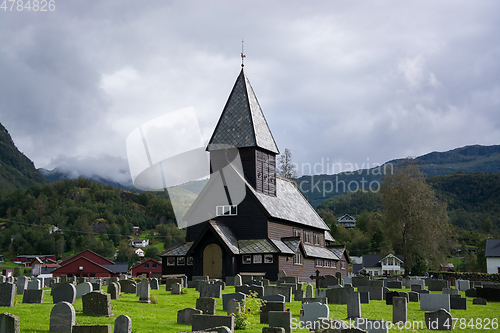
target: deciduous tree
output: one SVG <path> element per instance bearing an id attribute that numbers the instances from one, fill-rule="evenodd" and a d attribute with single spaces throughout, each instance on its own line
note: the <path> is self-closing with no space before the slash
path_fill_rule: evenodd
<path id="1" fill-rule="evenodd" d="M 298 174 L 296 169 L 296 165 L 292 162 L 292 154 L 290 150 L 286 148 L 284 153 L 279 155 L 278 160 L 278 175 L 282 176 L 282 177 L 294 180 L 297 178 Z"/>

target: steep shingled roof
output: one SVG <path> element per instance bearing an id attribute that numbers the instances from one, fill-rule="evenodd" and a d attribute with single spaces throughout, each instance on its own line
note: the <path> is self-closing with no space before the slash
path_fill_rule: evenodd
<path id="1" fill-rule="evenodd" d="M 241 148 L 246 147 L 259 147 L 275 153 L 279 155 L 279 151 L 257 99 L 248 79 L 242 69 L 237 79 L 207 147 L 208 151 L 228 148 L 231 147 Z"/>

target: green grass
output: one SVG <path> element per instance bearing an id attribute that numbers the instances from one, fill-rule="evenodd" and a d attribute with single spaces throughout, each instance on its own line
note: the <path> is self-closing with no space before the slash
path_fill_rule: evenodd
<path id="1" fill-rule="evenodd" d="M 115 318 L 122 314 L 128 315 L 132 320 L 132 332 L 139 333 L 170 332 L 191 331 L 191 326 L 176 324 L 177 311 L 189 307 L 194 307 L 199 294 L 195 289 L 189 289 L 188 293 L 183 295 L 172 295 L 161 286 L 161 290 L 151 290 L 151 296 L 155 296 L 158 300 L 158 304 L 146 304 L 138 302 L 138 297 L 133 294 L 122 294 L 119 300 L 112 300 L 113 317 L 101 317 L 82 314 L 82 303 L 81 299 L 76 300 L 74 306 L 76 313 L 76 323 L 81 324 L 111 324 L 113 330 Z M 4 308 L 1 312 L 8 312 L 20 317 L 21 332 L 49 332 L 50 312 L 53 306 L 50 290 L 46 290 L 43 304 L 22 304 L 22 295 L 16 295 L 16 305 L 11 308 Z M 464 318 L 468 324 L 471 319 L 484 318 L 498 318 L 500 311 L 500 303 L 490 303 L 486 306 L 472 305 L 472 298 L 467 298 L 467 304 L 468 310 L 450 310 L 454 318 Z M 361 304 L 362 317 L 366 318 L 392 321 L 392 306 L 386 305 L 384 301 L 371 301 L 371 304 Z M 408 303 L 408 321 L 423 321 L 425 311 L 420 311 L 418 303 Z M 330 317 L 345 320 L 347 316 L 346 305 L 340 305 L 330 304 Z M 259 314 L 253 314 L 250 319 L 250 325 L 248 329 L 242 332 L 260 333 L 265 324 L 259 324 Z M 298 320 L 301 307 L 301 302 L 286 303 L 286 307 L 292 311 L 292 316 Z M 222 309 L 222 302 L 218 299 L 217 306 L 217 315 L 227 315 Z M 459 321 L 453 331 L 460 332 L 468 332 L 477 331 L 470 328 L 459 329 Z M 400 330 L 404 332 L 433 332 L 426 329 L 418 330 Z M 234 293 L 234 287 L 227 287 L 223 293 Z M 308 332 L 308 329 L 298 329 L 293 332 Z M 498 332 L 500 329 L 495 330 L 491 329 L 484 332 Z M 389 332 L 400 332 L 394 328 Z M 409 291 L 407 288 L 402 291 Z"/>

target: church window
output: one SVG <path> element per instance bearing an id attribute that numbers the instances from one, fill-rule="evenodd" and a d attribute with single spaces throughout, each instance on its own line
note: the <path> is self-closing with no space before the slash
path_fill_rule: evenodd
<path id="1" fill-rule="evenodd" d="M 175 257 L 168 257 L 167 260 L 167 266 L 175 266 L 175 261 L 176 263 Z"/>
<path id="2" fill-rule="evenodd" d="M 293 232 L 294 237 L 300 237 L 300 230 L 296 229 L 294 229 Z"/>
<path id="3" fill-rule="evenodd" d="M 187 265 L 193 265 L 193 258 L 194 257 L 191 256 L 187 257 Z"/>
<path id="4" fill-rule="evenodd" d="M 310 243 L 310 233 L 305 232 L 304 235 L 304 242 L 306 243 Z"/>
<path id="5" fill-rule="evenodd" d="M 264 263 L 273 263 L 273 255 L 271 254 L 265 254 L 264 257 Z"/>
<path id="6" fill-rule="evenodd" d="M 331 261 L 329 260 L 324 260 L 324 267 L 331 267 Z"/>
<path id="7" fill-rule="evenodd" d="M 237 215 L 237 206 L 235 205 L 222 205 L 220 206 L 216 206 L 216 215 L 218 216 Z"/>
<path id="8" fill-rule="evenodd" d="M 316 259 L 316 267 L 322 267 L 323 265 L 323 259 Z"/>
<path id="9" fill-rule="evenodd" d="M 320 236 L 317 234 L 315 234 L 314 237 L 314 244 L 315 244 L 319 245 L 320 243 Z"/>
<path id="10" fill-rule="evenodd" d="M 185 257 L 178 257 L 177 260 L 177 265 L 185 265 Z"/>
<path id="11" fill-rule="evenodd" d="M 242 258 L 242 263 L 245 264 L 251 264 L 252 262 L 252 256 L 250 255 L 243 255 Z"/>
<path id="12" fill-rule="evenodd" d="M 345 269 L 345 262 L 343 261 L 341 261 L 341 269 Z"/>
<path id="13" fill-rule="evenodd" d="M 262 255 L 253 255 L 253 263 L 256 264 L 261 264 L 262 262 Z"/>
<path id="14" fill-rule="evenodd" d="M 296 253 L 294 257 L 294 264 L 301 265 L 303 264 L 302 254 L 298 253 Z"/>

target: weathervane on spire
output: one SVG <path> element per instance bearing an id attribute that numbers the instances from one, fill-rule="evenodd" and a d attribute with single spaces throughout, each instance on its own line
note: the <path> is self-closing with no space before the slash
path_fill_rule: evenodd
<path id="1" fill-rule="evenodd" d="M 244 41 L 242 38 L 242 49 L 241 56 L 242 60 L 241 67 L 244 67 L 244 59 L 246 56 L 244 54 Z"/>

